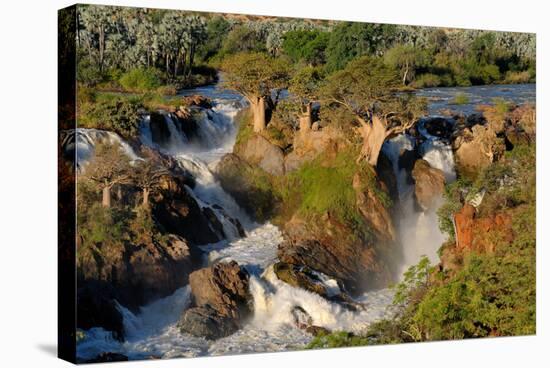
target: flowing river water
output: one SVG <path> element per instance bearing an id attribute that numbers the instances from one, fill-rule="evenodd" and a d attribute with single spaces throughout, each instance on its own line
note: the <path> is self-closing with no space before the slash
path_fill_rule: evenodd
<path id="1" fill-rule="evenodd" d="M 251 275 L 250 290 L 253 297 L 254 314 L 241 330 L 232 335 L 215 341 L 211 341 L 181 333 L 177 326 L 181 314 L 191 303 L 189 285 L 178 290 L 174 294 L 145 306 L 136 315 L 119 304 L 124 320 L 126 340 L 122 342 L 113 339 L 110 333 L 99 327 L 84 331 L 85 337 L 78 343 L 77 354 L 80 359 L 89 359 L 105 351 L 122 353 L 131 359 L 184 357 L 292 350 L 304 348 L 313 337 L 295 326 L 292 310 L 298 305 L 310 315 L 314 325 L 325 327 L 331 330 L 342 330 L 360 333 L 374 321 L 391 316 L 393 292 L 390 288 L 368 292 L 356 298 L 356 302 L 365 303 L 365 310 L 352 312 L 315 294 L 279 281 L 271 268 L 277 257 L 277 247 L 282 241 L 282 233 L 274 224 L 255 224 L 222 188 L 211 172 L 223 155 L 232 151 L 236 135 L 235 116 L 244 105 L 241 95 L 210 86 L 186 91 L 187 95 L 198 94 L 211 98 L 216 104 L 212 109 L 204 110 L 198 134 L 201 144 L 194 144 L 174 127 L 169 114 L 166 122 L 171 134 L 167 145 L 160 147 L 153 142 L 148 118 L 144 119 L 141 128 L 141 139 L 144 144 L 160 149 L 176 158 L 180 164 L 196 177 L 196 187 L 187 189 L 202 207 L 209 206 L 223 225 L 227 239 L 215 244 L 203 246 L 209 261 L 234 260 L 246 267 Z M 403 255 L 403 270 L 417 262 L 422 255 L 427 255 L 433 262 L 437 262 L 437 250 L 445 239 L 440 232 L 435 211 L 418 212 L 414 207 L 414 186 L 407 182 L 406 173 L 398 165 L 399 154 L 403 149 L 412 150 L 416 142 L 407 135 L 403 134 L 386 143 L 383 149 L 392 162 L 398 185 L 400 220 L 397 227 Z M 441 169 L 449 182 L 455 179 L 453 154 L 449 144 L 419 129 L 425 139 L 418 151 L 434 167 Z M 89 129 L 78 129 L 73 143 L 76 147 L 78 160 L 87 160 L 98 136 L 118 141 L 132 159 L 140 159 L 116 134 Z M 450 89 L 439 89 L 431 92 L 421 91 L 421 94 L 431 97 L 430 108 L 433 114 L 434 105 L 452 99 Z M 534 95 L 534 87 L 507 86 L 502 88 L 516 88 L 519 93 L 509 95 L 529 99 Z M 240 220 L 246 232 L 246 237 L 240 239 L 234 225 L 226 219 L 227 215 Z M 337 282 L 319 274 L 328 290 L 338 289 Z M 484 90 L 478 90 L 484 97 L 491 98 L 491 94 Z M 477 92 L 473 87 L 467 92 L 473 95 Z M 498 86 L 489 88 L 499 91 Z"/>

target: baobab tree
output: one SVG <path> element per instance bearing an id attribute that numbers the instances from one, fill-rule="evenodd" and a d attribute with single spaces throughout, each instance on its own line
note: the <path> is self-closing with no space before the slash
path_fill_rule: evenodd
<path id="1" fill-rule="evenodd" d="M 409 94 L 402 94 L 396 93 L 396 88 L 400 86 L 400 79 L 393 69 L 387 67 L 380 58 L 365 56 L 349 63 L 344 70 L 337 72 L 330 76 L 322 91 L 324 103 L 339 105 L 351 112 L 357 124 L 354 128 L 359 134 L 362 139 L 362 149 L 357 161 L 366 160 L 371 166 L 376 166 L 381 148 L 385 141 L 411 128 L 425 111 L 426 105 L 425 100 Z"/>
<path id="2" fill-rule="evenodd" d="M 299 118 L 299 125 L 300 131 L 305 132 L 310 131 L 313 121 L 313 103 L 319 99 L 318 94 L 320 85 L 323 80 L 323 74 L 320 68 L 310 66 L 306 66 L 296 72 L 290 81 L 289 92 L 300 99 L 301 109 L 301 115 Z"/>
<path id="3" fill-rule="evenodd" d="M 264 130 L 267 124 L 266 115 L 266 110 L 268 101 L 275 105 L 271 99 L 271 93 L 287 88 L 290 74 L 290 67 L 287 61 L 282 58 L 273 58 L 266 54 L 262 53 L 248 53 L 239 53 L 226 57 L 222 63 L 221 69 L 225 72 L 224 83 L 227 88 L 232 89 L 242 94 L 247 99 L 250 104 L 254 119 L 254 132 L 260 132 Z"/>
<path id="4" fill-rule="evenodd" d="M 168 171 L 164 168 L 158 165 L 156 165 L 150 160 L 145 161 L 138 161 L 134 166 L 132 170 L 132 180 L 133 184 L 140 188 L 143 194 L 142 205 L 145 209 L 149 207 L 149 195 L 160 186 L 162 176 L 167 175 Z"/>
<path id="5" fill-rule="evenodd" d="M 123 185 L 131 182 L 130 161 L 128 157 L 121 152 L 120 144 L 116 143 L 111 144 L 105 143 L 98 143 L 95 147 L 95 154 L 91 161 L 85 166 L 83 176 L 96 184 L 102 190 L 102 206 L 106 208 L 111 208 L 111 189 L 116 185 Z"/>

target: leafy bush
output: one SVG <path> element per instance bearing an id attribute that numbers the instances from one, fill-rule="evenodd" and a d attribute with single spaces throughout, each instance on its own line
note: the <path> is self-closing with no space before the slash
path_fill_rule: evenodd
<path id="1" fill-rule="evenodd" d="M 527 71 L 519 71 L 521 72 L 513 71 L 508 71 L 505 78 L 504 82 L 508 84 L 518 84 L 529 83 L 531 80 L 531 75 L 530 71 L 526 70 Z"/>
<path id="2" fill-rule="evenodd" d="M 128 91 L 137 92 L 146 92 L 155 90 L 161 86 L 161 78 L 160 73 L 157 69 L 153 68 L 137 68 L 129 71 L 125 73 L 120 77 L 119 82 L 124 89 Z"/>
<path id="3" fill-rule="evenodd" d="M 136 137 L 139 132 L 139 123 L 140 119 L 139 110 L 142 106 L 139 102 L 121 98 L 103 97 L 103 100 L 98 100 L 96 103 L 83 105 L 79 112 L 79 118 L 78 125 L 81 127 L 94 128 L 113 131 L 125 138 L 129 138 Z"/>
<path id="4" fill-rule="evenodd" d="M 81 84 L 87 87 L 95 86 L 99 83 L 104 80 L 104 76 L 96 65 L 92 64 L 88 59 L 79 60 L 77 67 L 77 81 Z"/>
<path id="5" fill-rule="evenodd" d="M 467 94 L 463 93 L 457 93 L 454 97 L 452 103 L 453 104 L 457 105 L 461 105 L 468 104 L 469 102 L 469 98 Z"/>
<path id="6" fill-rule="evenodd" d="M 418 88 L 429 88 L 434 87 L 441 86 L 443 83 L 440 77 L 437 75 L 430 73 L 427 73 L 419 75 L 412 84 L 413 87 Z"/>
<path id="7" fill-rule="evenodd" d="M 317 336 L 307 345 L 306 349 L 311 349 L 334 348 L 340 347 L 363 346 L 369 344 L 369 340 L 365 337 L 357 336 L 353 334 L 348 332 L 335 332 L 328 334 L 321 334 Z"/>
<path id="8" fill-rule="evenodd" d="M 303 61 L 308 64 L 317 65 L 324 64 L 325 60 L 325 50 L 328 44 L 329 38 L 329 33 L 315 30 L 297 30 L 295 31 L 289 31 L 285 33 L 282 46 L 284 53 L 290 57 L 294 62 Z"/>

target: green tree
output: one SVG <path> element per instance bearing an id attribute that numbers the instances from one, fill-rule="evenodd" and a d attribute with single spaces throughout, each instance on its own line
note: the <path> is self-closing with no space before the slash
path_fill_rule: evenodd
<path id="1" fill-rule="evenodd" d="M 380 55 L 391 44 L 395 30 L 395 26 L 378 24 L 366 23 L 342 22 L 337 25 L 331 33 L 326 50 L 326 55 L 327 69 L 332 72 L 343 68 L 352 60 L 363 55 Z"/>
<path id="2" fill-rule="evenodd" d="M 425 101 L 409 94 L 405 95 L 398 95 L 394 91 L 400 84 L 400 80 L 394 70 L 386 66 L 380 58 L 365 56 L 349 63 L 345 69 L 335 73 L 329 77 L 322 93 L 324 102 L 340 105 L 352 113 L 359 126 L 355 128 L 362 138 L 362 149 L 358 160 L 365 159 L 371 166 L 376 166 L 381 148 L 385 141 L 411 128 L 417 120 L 425 111 L 426 106 Z"/>
<path id="3" fill-rule="evenodd" d="M 312 107 L 313 103 L 319 99 L 319 89 L 322 82 L 323 82 L 324 76 L 320 68 L 309 66 L 307 66 L 297 71 L 292 78 L 289 85 L 289 92 L 298 97 L 300 100 L 302 108 L 302 115 L 299 120 L 299 124 L 301 132 L 309 131 L 313 122 L 313 116 Z"/>
<path id="4" fill-rule="evenodd" d="M 267 100 L 271 105 L 276 104 L 271 101 L 271 92 L 287 88 L 290 74 L 290 67 L 284 58 L 273 58 L 264 53 L 239 53 L 227 57 L 223 60 L 221 68 L 225 72 L 224 83 L 227 88 L 232 89 L 242 94 L 250 103 L 254 119 L 254 131 L 257 132 L 264 130 L 267 124 L 266 116 Z"/>
<path id="5" fill-rule="evenodd" d="M 206 26 L 206 33 L 207 35 L 205 43 L 200 46 L 198 53 L 202 60 L 207 61 L 216 55 L 220 50 L 222 46 L 223 42 L 227 35 L 230 31 L 231 27 L 230 23 L 222 16 L 216 16 L 209 19 Z"/>
<path id="6" fill-rule="evenodd" d="M 422 51 L 412 46 L 404 45 L 396 45 L 387 51 L 384 56 L 385 62 L 392 67 L 400 71 L 403 85 L 405 85 L 414 79 L 417 68 L 423 66 L 426 62 L 426 54 Z"/>
<path id="7" fill-rule="evenodd" d="M 159 165 L 155 165 L 151 160 L 147 160 L 143 161 L 138 161 L 134 166 L 132 172 L 132 182 L 142 190 L 143 197 L 142 198 L 142 205 L 145 209 L 149 207 L 149 198 L 150 194 L 159 188 L 161 183 L 161 179 L 163 176 L 168 174 L 168 171 Z"/>
<path id="8" fill-rule="evenodd" d="M 325 63 L 325 52 L 329 39 L 329 33 L 316 30 L 297 30 L 284 33 L 282 46 L 284 53 L 290 57 L 293 61 L 297 62 L 302 60 L 306 63 L 313 66 L 319 65 Z"/>
<path id="9" fill-rule="evenodd" d="M 106 208 L 111 208 L 111 190 L 114 185 L 128 184 L 131 179 L 131 174 L 129 170 L 129 158 L 121 152 L 121 148 L 119 144 L 100 144 L 95 145 L 94 157 L 85 167 L 83 177 L 96 184 L 102 190 L 102 206 Z"/>

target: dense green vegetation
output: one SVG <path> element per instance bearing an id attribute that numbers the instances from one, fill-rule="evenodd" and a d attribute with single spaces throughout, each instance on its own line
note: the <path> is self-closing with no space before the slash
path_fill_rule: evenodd
<path id="1" fill-rule="evenodd" d="M 535 77 L 535 42 L 534 35 L 470 30 L 443 30 L 435 28 L 346 22 L 284 20 L 243 19 L 236 17 L 155 9 L 125 8 L 80 5 L 78 9 L 78 79 L 81 84 L 110 90 L 150 91 L 160 85 L 185 86 L 210 83 L 217 77 L 214 67 L 227 56 L 241 52 L 264 52 L 276 57 L 286 56 L 299 65 L 319 66 L 329 73 L 345 68 L 350 61 L 364 55 L 383 57 L 390 66 L 400 73 L 403 84 L 419 87 L 503 83 L 521 83 L 533 81 Z"/>

